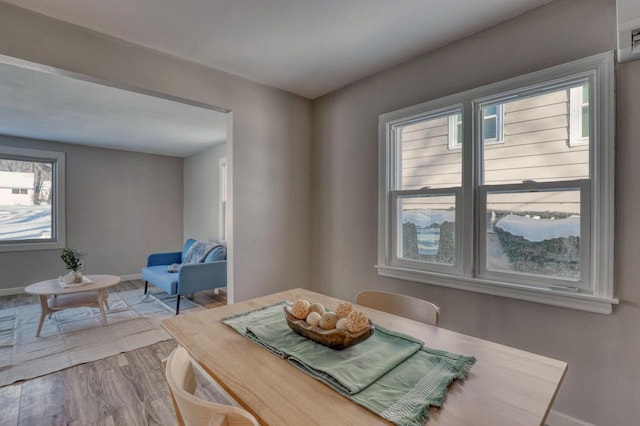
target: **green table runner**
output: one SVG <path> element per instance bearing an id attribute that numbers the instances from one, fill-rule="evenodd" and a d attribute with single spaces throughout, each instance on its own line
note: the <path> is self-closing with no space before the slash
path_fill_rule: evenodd
<path id="1" fill-rule="evenodd" d="M 475 359 L 423 347 L 423 342 L 412 337 L 386 329 L 378 325 L 373 335 L 363 342 L 340 351 L 325 347 L 297 334 L 289 328 L 284 317 L 283 308 L 288 302 L 283 302 L 223 319 L 223 323 L 229 325 L 241 334 L 282 358 L 288 359 L 293 365 L 330 386 L 353 401 L 365 407 L 380 416 L 398 425 L 422 425 L 428 418 L 429 405 L 440 406 L 452 380 L 465 378 Z"/>

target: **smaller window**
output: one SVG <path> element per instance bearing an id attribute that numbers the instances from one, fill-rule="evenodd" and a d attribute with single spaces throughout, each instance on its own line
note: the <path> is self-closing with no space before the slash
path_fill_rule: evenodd
<path id="1" fill-rule="evenodd" d="M 482 107 L 482 118 L 483 116 L 482 127 L 483 141 L 485 145 L 492 144 L 503 143 L 503 134 L 504 128 L 503 113 L 504 109 L 502 104 L 495 104 Z M 449 123 L 448 150 L 459 149 L 462 147 L 462 114 L 458 113 L 449 117 Z"/>
<path id="2" fill-rule="evenodd" d="M 448 150 L 459 149 L 462 147 L 462 113 L 457 113 L 459 114 L 449 116 L 449 122 L 448 145 Z"/>
<path id="3" fill-rule="evenodd" d="M 35 250 L 60 248 L 65 246 L 64 177 L 64 153 L 35 150 L 0 146 L 0 252 L 7 251 Z"/>
<path id="4" fill-rule="evenodd" d="M 589 117 L 590 113 L 589 100 L 589 85 L 588 83 L 581 86 L 570 88 L 570 132 L 569 145 L 570 147 L 589 144 Z"/>
<path id="5" fill-rule="evenodd" d="M 493 143 L 503 143 L 503 104 L 497 104 L 495 105 L 490 105 L 482 107 L 482 115 L 483 119 L 482 124 L 483 141 L 485 145 Z"/>

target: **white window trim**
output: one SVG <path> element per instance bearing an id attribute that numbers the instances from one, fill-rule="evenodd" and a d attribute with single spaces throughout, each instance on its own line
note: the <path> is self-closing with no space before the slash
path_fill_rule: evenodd
<path id="1" fill-rule="evenodd" d="M 612 313 L 612 305 L 619 303 L 613 294 L 614 181 L 614 159 L 615 121 L 613 52 L 597 55 L 450 96 L 380 115 L 379 122 L 378 263 L 376 267 L 379 275 L 395 278 L 421 282 L 459 289 L 605 314 Z M 495 278 L 479 278 L 472 272 L 478 270 L 473 247 L 464 247 L 460 266 L 464 274 L 460 276 L 411 268 L 392 264 L 391 237 L 392 219 L 390 213 L 392 183 L 391 166 L 394 156 L 389 132 L 395 123 L 441 109 L 463 108 L 463 116 L 472 116 L 473 107 L 498 93 L 508 96 L 509 91 L 516 91 L 527 86 L 534 94 L 537 86 L 542 89 L 554 83 L 562 86 L 568 80 L 574 80 L 578 74 L 591 82 L 590 102 L 593 119 L 590 133 L 591 139 L 591 196 L 589 201 L 593 218 L 591 222 L 590 289 L 576 293 L 558 288 L 546 288 L 500 281 Z M 478 242 L 478 228 L 474 214 L 474 191 L 467 188 L 477 188 L 472 171 L 463 168 L 462 202 L 456 208 L 463 212 L 460 226 L 463 233 L 475 235 Z M 472 147 L 472 134 L 481 128 L 471 120 L 464 120 L 463 125 L 463 145 Z M 463 163 L 472 165 L 476 157 L 482 153 L 477 145 L 475 150 L 463 150 Z"/>
<path id="2" fill-rule="evenodd" d="M 583 86 L 578 87 L 574 87 L 570 89 L 569 110 L 569 118 L 570 122 L 569 133 L 569 147 L 584 145 L 589 145 L 589 137 L 582 137 L 582 109 L 585 104 L 583 102 Z M 587 105 L 591 105 L 590 101 Z"/>
<path id="3" fill-rule="evenodd" d="M 12 241 L 0 241 L 0 252 L 8 252 L 38 250 L 47 250 L 64 248 L 66 243 L 65 199 L 65 152 L 58 152 L 0 146 L 0 155 L 17 157 L 17 159 L 26 158 L 45 161 L 53 161 L 55 169 L 53 174 L 54 180 L 52 183 L 52 188 L 54 192 L 52 199 L 52 240 L 41 242 L 36 240 Z"/>
<path id="4" fill-rule="evenodd" d="M 220 242 L 225 243 L 227 238 L 226 220 L 227 214 L 227 157 L 221 157 L 219 160 L 219 230 Z"/>

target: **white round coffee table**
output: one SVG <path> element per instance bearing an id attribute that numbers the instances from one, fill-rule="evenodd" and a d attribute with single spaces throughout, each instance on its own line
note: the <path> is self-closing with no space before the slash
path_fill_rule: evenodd
<path id="1" fill-rule="evenodd" d="M 53 279 L 31 284 L 25 288 L 25 292 L 32 294 L 38 295 L 42 310 L 40 319 L 36 334 L 38 338 L 47 314 L 51 315 L 55 312 L 69 308 L 97 306 L 100 310 L 103 325 L 107 325 L 107 322 L 104 307 L 109 309 L 107 288 L 119 283 L 121 277 L 110 275 L 89 275 L 85 277 L 92 282 L 81 286 L 63 287 L 59 284 L 58 279 Z"/>

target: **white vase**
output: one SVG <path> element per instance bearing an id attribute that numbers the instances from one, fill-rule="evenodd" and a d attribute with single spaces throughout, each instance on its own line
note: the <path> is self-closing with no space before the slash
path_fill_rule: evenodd
<path id="1" fill-rule="evenodd" d="M 75 279 L 74 271 L 70 271 L 70 272 L 63 276 L 62 279 L 65 284 L 70 284 L 74 283 Z"/>
<path id="2" fill-rule="evenodd" d="M 73 273 L 74 279 L 74 283 L 81 283 L 83 278 L 82 277 L 82 272 L 80 271 L 72 271 Z"/>

